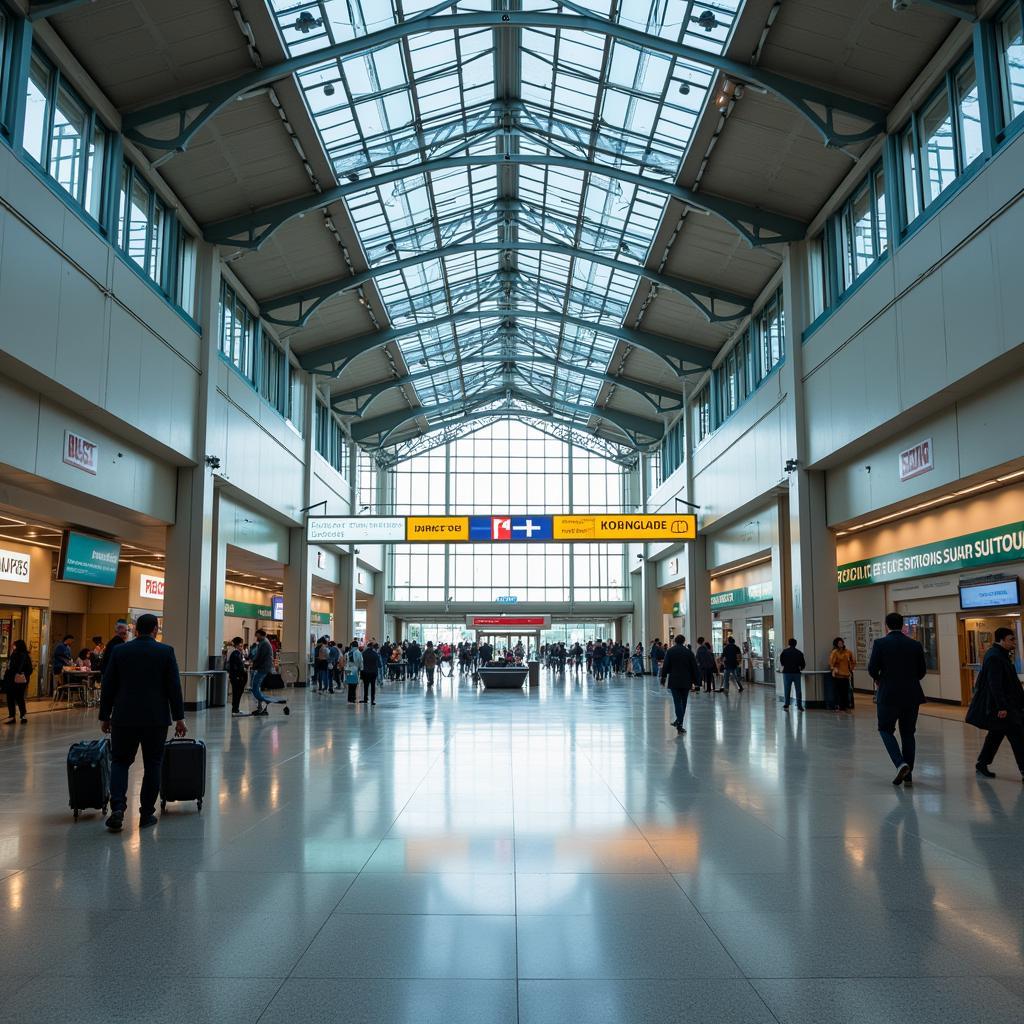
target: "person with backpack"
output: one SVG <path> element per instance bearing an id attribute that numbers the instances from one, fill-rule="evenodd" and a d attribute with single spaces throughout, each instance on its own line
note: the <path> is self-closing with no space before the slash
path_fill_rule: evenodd
<path id="1" fill-rule="evenodd" d="M 324 692 L 327 688 L 329 669 L 329 651 L 328 640 L 326 636 L 321 636 L 317 643 L 314 655 L 314 676 L 316 683 L 316 692 Z"/>
<path id="2" fill-rule="evenodd" d="M 248 677 L 243 646 L 244 642 L 242 637 L 236 636 L 231 640 L 232 647 L 227 659 L 226 667 L 232 691 L 232 716 L 241 716 L 240 703 L 248 681 Z"/>
<path id="3" fill-rule="evenodd" d="M 353 639 L 346 655 L 345 666 L 345 681 L 347 688 L 347 702 L 356 704 L 358 685 L 364 662 L 362 653 L 359 648 L 357 639 Z"/>
<path id="4" fill-rule="evenodd" d="M 987 778 L 996 777 L 990 767 L 1004 738 L 1009 740 L 1018 767 L 1024 783 L 1024 690 L 1017 674 L 1013 660 L 1016 643 L 1015 631 L 1007 626 L 995 629 L 993 644 L 984 656 L 965 721 L 987 733 L 975 766 L 978 775 Z"/>
<path id="5" fill-rule="evenodd" d="M 363 665 L 361 672 L 361 678 L 363 682 L 363 699 L 359 702 L 375 704 L 375 698 L 377 679 L 382 664 L 376 643 L 371 642 L 364 650 L 362 656 Z"/>

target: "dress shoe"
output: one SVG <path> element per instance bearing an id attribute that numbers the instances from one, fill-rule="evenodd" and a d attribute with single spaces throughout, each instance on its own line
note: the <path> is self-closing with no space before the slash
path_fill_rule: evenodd
<path id="1" fill-rule="evenodd" d="M 140 817 L 139 826 L 140 830 L 152 827 L 156 825 L 159 819 L 153 814 L 147 815 L 149 816 Z"/>
<path id="2" fill-rule="evenodd" d="M 913 778 L 911 774 L 908 774 L 903 782 L 903 788 L 913 788 Z"/>
<path id="3" fill-rule="evenodd" d="M 995 778 L 997 774 L 990 770 L 988 766 L 979 763 L 975 765 L 977 774 L 986 778 Z"/>
<path id="4" fill-rule="evenodd" d="M 902 784 L 906 778 L 910 775 L 912 770 L 908 764 L 904 763 L 899 766 L 895 779 L 892 780 L 893 784 L 897 786 Z"/>
<path id="5" fill-rule="evenodd" d="M 677 730 L 677 734 L 681 735 L 685 733 L 686 731 L 684 727 L 681 724 L 676 726 Z"/>
<path id="6" fill-rule="evenodd" d="M 119 812 L 112 812 L 105 822 L 105 825 L 108 830 L 112 832 L 120 832 L 123 827 L 123 813 Z"/>
<path id="7" fill-rule="evenodd" d="M 783 710 L 787 712 L 788 712 L 790 708 L 790 704 L 784 704 L 783 706 Z"/>

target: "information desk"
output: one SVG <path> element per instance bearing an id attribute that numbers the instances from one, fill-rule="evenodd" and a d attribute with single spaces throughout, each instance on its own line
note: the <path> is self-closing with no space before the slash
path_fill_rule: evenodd
<path id="1" fill-rule="evenodd" d="M 485 666 L 478 671 L 485 689 L 520 689 L 528 679 L 528 670 L 526 666 Z"/>
<path id="2" fill-rule="evenodd" d="M 207 671 L 180 672 L 183 694 L 184 706 L 187 711 L 198 711 L 210 707 L 221 707 L 226 706 L 227 672 L 222 670 L 205 670 Z"/>

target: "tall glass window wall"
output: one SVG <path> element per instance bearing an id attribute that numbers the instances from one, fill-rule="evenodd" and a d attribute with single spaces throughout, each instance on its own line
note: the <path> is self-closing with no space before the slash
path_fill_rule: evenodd
<path id="1" fill-rule="evenodd" d="M 515 420 L 500 420 L 472 434 L 401 463 L 392 470 L 393 498 L 389 511 L 397 515 L 487 514 L 556 514 L 624 511 L 625 475 L 620 466 Z M 625 549 L 622 544 L 549 545 L 535 544 L 398 545 L 393 549 L 390 596 L 395 601 L 424 601 L 493 602 L 503 597 L 514 597 L 518 602 L 623 601 L 626 595 Z"/>

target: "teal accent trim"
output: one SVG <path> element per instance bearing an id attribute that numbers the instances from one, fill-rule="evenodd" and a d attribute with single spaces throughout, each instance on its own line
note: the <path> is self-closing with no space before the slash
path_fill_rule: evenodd
<path id="1" fill-rule="evenodd" d="M 873 278 L 881 268 L 889 262 L 891 249 L 887 249 L 839 298 L 834 304 L 820 314 L 802 333 L 801 339 L 804 343 L 823 326 L 844 304 Z"/>

